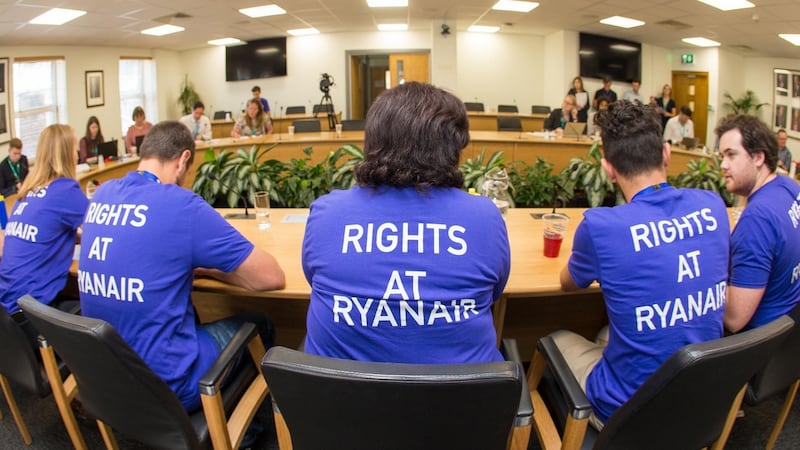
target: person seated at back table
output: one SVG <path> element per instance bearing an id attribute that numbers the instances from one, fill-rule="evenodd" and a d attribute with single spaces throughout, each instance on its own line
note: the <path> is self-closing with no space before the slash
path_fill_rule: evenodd
<path id="1" fill-rule="evenodd" d="M 8 156 L 0 164 L 0 193 L 5 197 L 12 195 L 19 191 L 23 182 L 26 178 L 29 172 L 29 165 L 27 157 L 21 153 L 23 145 L 21 140 L 17 138 L 12 138 L 9 142 Z"/>
<path id="2" fill-rule="evenodd" d="M 575 96 L 567 94 L 562 101 L 562 107 L 552 110 L 549 116 L 544 123 L 544 129 L 549 131 L 558 130 L 563 130 L 568 122 L 578 122 L 578 109 L 577 109 Z"/>
<path id="3" fill-rule="evenodd" d="M 153 126 L 153 124 L 146 120 L 145 112 L 141 106 L 138 106 L 133 109 L 132 117 L 134 124 L 129 127 L 125 137 L 125 147 L 128 154 L 132 154 L 132 148 L 136 146 L 136 136 L 145 136 Z"/>
<path id="4" fill-rule="evenodd" d="M 675 144 L 681 144 L 684 138 L 694 138 L 694 130 L 693 121 L 691 120 L 692 110 L 686 105 L 681 106 L 679 115 L 668 120 L 664 129 L 663 141 Z"/>
<path id="5" fill-rule="evenodd" d="M 455 96 L 425 83 L 409 82 L 381 93 L 370 108 L 366 118 L 364 159 L 354 171 L 358 185 L 348 190 L 337 190 L 319 198 L 311 205 L 302 248 L 302 268 L 311 287 L 305 351 L 312 354 L 353 360 L 416 363 L 469 363 L 501 361 L 491 309 L 493 302 L 502 295 L 510 270 L 510 252 L 505 224 L 496 206 L 489 198 L 470 195 L 462 190 L 463 175 L 458 169 L 460 153 L 469 142 L 468 120 L 464 104 Z"/>
<path id="6" fill-rule="evenodd" d="M 273 130 L 272 124 L 270 118 L 263 111 L 261 102 L 257 99 L 249 99 L 245 112 L 237 120 L 234 125 L 231 133 L 234 138 L 248 137 L 252 137 L 272 134 Z"/>
<path id="7" fill-rule="evenodd" d="M 85 134 L 80 140 L 79 144 L 78 163 L 97 163 L 98 146 L 105 142 L 97 116 L 90 116 L 87 122 Z"/>
<path id="8" fill-rule="evenodd" d="M 71 311 L 77 308 L 78 300 L 60 295 L 67 282 L 69 268 L 72 262 L 79 227 L 87 209 L 88 201 L 76 179 L 76 161 L 78 146 L 74 130 L 67 125 L 53 124 L 44 129 L 39 138 L 37 149 L 37 163 L 22 184 L 5 230 L 2 258 L 0 262 L 0 302 L 5 310 L 22 326 L 31 340 L 32 345 L 36 346 L 36 333 L 17 305 L 17 299 L 28 293 L 45 304 Z"/>
<path id="9" fill-rule="evenodd" d="M 721 169 L 728 191 L 747 198 L 747 204 L 735 225 L 731 239 L 731 265 L 725 319 L 726 328 L 733 332 L 760 326 L 792 311 L 800 300 L 800 283 L 798 273 L 800 256 L 800 185 L 790 177 L 777 174 L 778 146 L 775 134 L 755 116 L 740 115 L 724 121 L 715 129 L 720 141 Z"/>
<path id="10" fill-rule="evenodd" d="M 555 342 L 592 405 L 593 413 L 590 422 L 598 431 L 609 418 L 670 355 L 683 346 L 722 337 L 729 255 L 730 230 L 726 206 L 717 193 L 703 190 L 674 188 L 666 182 L 666 167 L 669 163 L 670 147 L 661 141 L 660 118 L 651 107 L 622 100 L 610 104 L 607 110 L 599 113 L 596 120 L 601 129 L 604 154 L 601 164 L 609 179 L 618 184 L 628 203 L 614 208 L 599 207 L 587 210 L 574 235 L 572 254 L 560 275 L 562 289 L 569 291 L 590 286 L 595 280 L 601 285 L 609 322 L 607 343 L 594 343 L 575 333 L 563 330 L 552 334 Z"/>
<path id="11" fill-rule="evenodd" d="M 212 129 L 210 121 L 204 114 L 205 105 L 200 101 L 198 101 L 193 104 L 192 112 L 182 117 L 180 120 L 191 132 L 196 142 L 207 141 L 212 140 Z"/>

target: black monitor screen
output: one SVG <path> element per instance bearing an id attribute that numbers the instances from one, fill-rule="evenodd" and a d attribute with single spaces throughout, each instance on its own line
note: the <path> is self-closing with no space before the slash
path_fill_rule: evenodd
<path id="1" fill-rule="evenodd" d="M 226 81 L 234 81 L 283 76 L 287 75 L 286 37 L 271 38 L 251 41 L 244 45 L 226 47 Z"/>
<path id="2" fill-rule="evenodd" d="M 580 46 L 579 50 L 580 64 L 580 75 L 584 77 L 601 79 L 608 76 L 615 81 L 630 82 L 641 77 L 641 43 L 584 33 L 580 33 Z"/>

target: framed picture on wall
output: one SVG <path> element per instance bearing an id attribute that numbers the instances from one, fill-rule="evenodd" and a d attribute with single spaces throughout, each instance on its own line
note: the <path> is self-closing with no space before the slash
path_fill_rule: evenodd
<path id="1" fill-rule="evenodd" d="M 86 106 L 89 107 L 104 106 L 104 78 L 103 71 L 85 71 L 86 95 Z"/>
<path id="2" fill-rule="evenodd" d="M 776 131 L 780 129 L 786 129 L 788 136 L 795 139 L 800 139 L 800 70 L 782 69 L 777 68 L 773 70 L 773 98 L 771 127 Z"/>
<path id="3" fill-rule="evenodd" d="M 9 78 L 9 58 L 0 58 L 0 144 L 7 142 L 11 139 L 10 122 L 10 118 L 11 112 L 9 106 L 10 105 L 9 98 L 10 87 Z"/>

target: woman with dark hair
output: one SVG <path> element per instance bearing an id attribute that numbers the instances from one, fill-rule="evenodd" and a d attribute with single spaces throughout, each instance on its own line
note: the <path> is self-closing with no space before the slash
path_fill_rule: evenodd
<path id="1" fill-rule="evenodd" d="M 589 96 L 588 92 L 585 91 L 582 79 L 579 75 L 572 80 L 572 85 L 567 94 L 575 96 L 578 117 L 578 121 L 585 123 L 587 122 L 588 114 L 590 107 Z"/>
<path id="2" fill-rule="evenodd" d="M 103 143 L 104 140 L 98 118 L 95 116 L 91 116 L 87 122 L 85 134 L 81 139 L 79 143 L 78 163 L 92 163 L 97 162 L 97 151 L 98 145 Z"/>
<path id="3" fill-rule="evenodd" d="M 473 196 L 463 191 L 463 175 L 457 170 L 461 151 L 469 142 L 468 122 L 464 104 L 455 96 L 430 85 L 410 82 L 383 92 L 370 108 L 366 119 L 364 159 L 354 171 L 359 186 L 325 195 L 312 204 L 306 227 L 302 255 L 303 270 L 312 289 L 308 314 L 305 352 L 353 360 L 419 363 L 466 363 L 502 360 L 497 348 L 491 308 L 504 289 L 510 269 L 509 248 L 505 224 L 496 206 L 488 198 Z"/>

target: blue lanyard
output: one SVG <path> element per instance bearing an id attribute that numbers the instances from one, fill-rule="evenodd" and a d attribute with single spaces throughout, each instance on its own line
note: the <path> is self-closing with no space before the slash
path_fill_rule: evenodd
<path id="1" fill-rule="evenodd" d="M 152 173 L 148 171 L 144 170 L 141 170 L 137 172 L 144 177 L 156 183 L 160 184 L 160 181 L 158 177 Z"/>
<path id="2" fill-rule="evenodd" d="M 670 187 L 670 184 L 667 182 L 663 182 L 658 184 L 647 187 L 638 192 L 631 198 L 631 202 L 634 201 L 637 197 L 646 195 L 653 192 L 658 191 L 664 188 Z"/>

